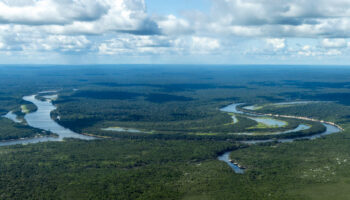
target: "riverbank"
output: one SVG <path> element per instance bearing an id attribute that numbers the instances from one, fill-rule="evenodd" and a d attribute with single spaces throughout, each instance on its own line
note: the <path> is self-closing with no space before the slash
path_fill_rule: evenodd
<path id="1" fill-rule="evenodd" d="M 39 94 L 24 96 L 23 100 L 33 103 L 37 108 L 36 112 L 26 113 L 24 117 L 26 122 L 30 127 L 43 130 L 43 131 L 52 132 L 52 137 L 51 135 L 47 136 L 41 136 L 30 138 L 25 138 L 13 140 L 0 141 L 0 146 L 5 146 L 21 144 L 30 144 L 43 142 L 56 141 L 62 141 L 66 138 L 72 138 L 84 140 L 93 140 L 98 138 L 93 136 L 80 134 L 74 132 L 67 128 L 63 127 L 54 121 L 51 117 L 51 112 L 57 108 L 52 103 L 51 98 L 54 96 L 56 97 L 57 95 L 51 95 L 44 99 L 38 99 L 35 97 Z"/>
<path id="2" fill-rule="evenodd" d="M 250 145 L 266 143 L 273 142 L 279 142 L 281 143 L 292 142 L 296 140 L 305 139 L 316 139 L 322 136 L 337 133 L 343 131 L 344 129 L 338 125 L 332 122 L 328 122 L 321 120 L 314 119 L 305 117 L 282 115 L 266 114 L 254 112 L 253 111 L 244 109 L 238 106 L 245 105 L 241 103 L 242 104 L 232 104 L 220 109 L 222 111 L 235 113 L 240 114 L 255 115 L 272 117 L 283 116 L 287 116 L 284 118 L 288 118 L 299 119 L 309 121 L 319 122 L 325 125 L 326 129 L 324 132 L 316 134 L 309 136 L 303 136 L 285 139 L 274 139 L 260 140 L 256 140 L 238 141 L 244 144 L 248 144 Z M 231 157 L 230 159 L 230 154 L 235 151 L 230 150 L 219 155 L 218 155 L 217 159 L 226 163 L 233 169 L 235 173 L 242 174 L 244 173 L 245 167 L 243 167 L 238 163 L 233 163 Z"/>
<path id="3" fill-rule="evenodd" d="M 345 130 L 339 125 L 333 122 L 329 122 L 329 121 L 322 120 L 306 117 L 297 116 L 287 115 L 283 115 L 268 113 L 261 113 L 253 111 L 254 110 L 244 109 L 243 107 L 237 106 L 237 110 L 242 111 L 244 113 L 249 113 L 255 115 L 261 115 L 269 117 L 285 118 L 294 119 L 309 121 L 318 122 L 328 124 L 336 127 L 343 131 Z"/>

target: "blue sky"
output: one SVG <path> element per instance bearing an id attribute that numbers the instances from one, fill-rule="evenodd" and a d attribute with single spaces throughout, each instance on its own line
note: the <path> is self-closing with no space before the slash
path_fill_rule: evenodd
<path id="1" fill-rule="evenodd" d="M 178 16 L 182 11 L 186 11 L 198 10 L 204 12 L 208 12 L 210 11 L 211 1 L 209 0 L 148 0 L 147 2 L 146 0 L 147 7 L 147 11 L 151 14 L 161 14 L 165 15 L 170 14 L 170 13 Z"/>
<path id="2" fill-rule="evenodd" d="M 350 53 L 350 0 L 281 0 L 277 2 L 272 0 L 111 0 L 0 0 L 0 64 L 144 64 L 289 64 L 333 64 L 348 65 Z"/>

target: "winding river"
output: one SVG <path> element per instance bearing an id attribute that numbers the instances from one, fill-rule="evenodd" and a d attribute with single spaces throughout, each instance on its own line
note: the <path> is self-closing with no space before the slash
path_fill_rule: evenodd
<path id="1" fill-rule="evenodd" d="M 58 135 L 58 137 L 45 136 L 33 138 L 23 139 L 18 140 L 4 141 L 0 142 L 0 146 L 6 146 L 20 144 L 27 144 L 43 142 L 54 141 L 63 141 L 64 138 L 73 138 L 85 140 L 92 140 L 97 138 L 89 136 L 79 134 L 74 132 L 69 129 L 63 127 L 54 121 L 51 117 L 51 112 L 57 108 L 52 103 L 50 99 L 56 97 L 55 95 L 45 96 L 43 97 L 47 99 L 43 101 L 36 99 L 36 95 L 24 96 L 23 100 L 30 102 L 36 105 L 37 109 L 35 112 L 26 114 L 24 117 L 28 125 L 32 127 L 44 130 L 49 131 Z M 7 116 L 13 118 L 15 116 Z"/>
<path id="2" fill-rule="evenodd" d="M 327 129 L 323 132 L 318 134 L 290 139 L 281 139 L 275 140 L 277 139 L 257 140 L 253 140 L 241 141 L 242 143 L 247 144 L 254 144 L 271 142 L 275 141 L 283 143 L 290 142 L 292 142 L 299 139 L 316 139 L 326 135 L 329 135 L 335 133 L 341 132 L 342 130 L 336 126 L 326 123 L 322 123 L 326 128 Z M 232 163 L 230 159 L 230 154 L 234 151 L 228 151 L 218 157 L 219 160 L 225 162 L 233 169 L 235 173 L 242 174 L 244 173 L 244 169 L 240 168 L 237 164 Z M 237 114 L 244 114 L 244 115 L 260 117 L 264 116 L 266 115 L 256 115 L 248 112 L 244 112 L 244 110 L 239 110 L 238 111 L 237 106 L 244 105 L 241 103 L 237 104 L 232 104 L 220 109 L 221 111 L 226 112 Z M 294 132 L 297 130 L 295 129 L 279 133 L 278 134 L 282 134 L 287 133 Z M 297 102 L 292 102 L 288 104 L 294 104 Z M 300 124 L 296 129 L 300 129 Z M 277 133 L 270 133 L 272 134 L 276 134 Z"/>
<path id="3" fill-rule="evenodd" d="M 89 136 L 79 134 L 74 132 L 69 129 L 63 127 L 54 121 L 51 117 L 51 112 L 57 108 L 52 104 L 52 99 L 58 97 L 55 95 L 49 95 L 43 96 L 47 100 L 40 100 L 36 99 L 36 95 L 24 96 L 23 100 L 33 103 L 37 107 L 37 111 L 30 113 L 26 114 L 24 117 L 28 125 L 36 128 L 44 130 L 49 131 L 58 135 L 58 137 L 44 136 L 34 138 L 5 141 L 0 142 L 0 146 L 5 146 L 21 144 L 28 144 L 44 142 L 55 141 L 62 141 L 66 138 L 73 138 L 85 140 L 92 140 L 97 138 Z M 342 130 L 337 127 L 327 123 L 323 123 L 327 130 L 322 133 L 309 136 L 302 137 L 291 139 L 283 139 L 275 140 L 271 139 L 267 140 L 255 140 L 241 141 L 242 143 L 249 144 L 265 143 L 268 142 L 276 141 L 284 143 L 287 142 L 291 142 L 297 139 L 315 139 L 327 135 L 339 132 Z M 219 110 L 235 114 L 242 114 L 253 117 L 252 119 L 259 117 L 267 117 L 264 115 L 258 115 L 246 112 L 243 110 L 237 110 L 237 106 L 241 105 L 243 104 L 232 104 Z M 219 156 L 218 159 L 225 162 L 233 169 L 235 173 L 244 173 L 244 170 L 240 168 L 237 164 L 232 163 L 230 159 L 231 150 Z M 299 130 L 303 130 L 307 129 L 306 125 L 301 124 L 295 129 L 279 133 L 272 133 L 275 134 L 282 134 Z M 19 122 L 14 113 L 10 112 L 4 117 L 6 117 L 16 122 L 20 123 Z M 236 123 L 234 116 L 233 118 L 233 122 Z M 273 118 L 268 118 L 269 121 L 273 120 Z"/>

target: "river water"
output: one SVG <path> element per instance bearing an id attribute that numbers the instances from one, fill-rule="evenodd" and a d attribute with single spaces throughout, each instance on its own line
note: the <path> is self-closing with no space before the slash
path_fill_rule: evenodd
<path id="1" fill-rule="evenodd" d="M 241 141 L 242 143 L 247 144 L 254 144 L 271 142 L 275 141 L 283 143 L 290 142 L 292 142 L 298 139 L 315 139 L 328 135 L 335 133 L 341 132 L 341 130 L 337 127 L 329 124 L 323 123 L 322 124 L 327 128 L 324 132 L 310 136 L 307 136 L 290 139 L 280 139 L 276 140 L 272 139 L 264 140 L 255 140 Z M 218 160 L 223 161 L 229 165 L 234 171 L 235 173 L 242 174 L 244 173 L 244 170 L 239 167 L 231 162 L 230 157 L 230 153 L 231 155 L 232 151 L 228 151 L 230 152 L 226 152 L 218 157 Z M 242 105 L 242 103 L 238 103 L 240 104 L 232 104 L 221 109 L 220 110 L 225 112 L 229 112 L 237 114 L 244 114 L 249 116 L 253 116 L 254 114 L 244 112 L 243 110 L 237 110 L 237 106 Z M 283 132 L 279 133 L 280 134 L 294 132 L 299 129 L 300 130 L 305 130 L 304 126 L 308 126 L 306 125 L 301 126 L 300 124 L 296 129 Z M 270 133 L 273 134 L 277 134 L 275 133 Z M 257 115 L 260 116 L 262 115 Z"/>
<path id="2" fill-rule="evenodd" d="M 54 121 L 51 117 L 51 112 L 57 108 L 52 104 L 50 97 L 57 97 L 55 96 L 46 96 L 47 99 L 44 101 L 39 100 L 34 97 L 37 95 L 24 96 L 22 100 L 28 101 L 36 105 L 37 111 L 25 115 L 24 117 L 28 125 L 32 127 L 44 130 L 49 131 L 58 135 L 58 137 L 54 137 L 46 136 L 34 138 L 6 141 L 0 142 L 0 146 L 6 146 L 20 144 L 26 144 L 43 142 L 54 141 L 63 141 L 64 138 L 73 138 L 85 140 L 92 140 L 97 138 L 89 136 L 82 135 L 74 132 L 69 129 L 63 127 Z"/>
<path id="3" fill-rule="evenodd" d="M 12 111 L 8 112 L 6 115 L 2 116 L 4 117 L 11 120 L 16 123 L 20 123 L 23 121 L 19 119 L 18 119 L 17 115 L 14 113 L 12 112 L 14 111 Z"/>
<path id="4" fill-rule="evenodd" d="M 5 146 L 21 144 L 28 144 L 44 142 L 55 141 L 63 141 L 64 138 L 73 138 L 85 140 L 91 140 L 96 139 L 95 137 L 87 136 L 79 134 L 74 132 L 69 129 L 63 127 L 54 121 L 51 117 L 51 112 L 55 110 L 56 108 L 52 103 L 50 98 L 58 98 L 54 95 L 50 96 L 45 96 L 46 100 L 44 101 L 36 99 L 36 95 L 24 96 L 22 100 L 28 101 L 36 105 L 38 109 L 32 113 L 26 114 L 24 118 L 29 125 L 36 128 L 44 130 L 49 131 L 58 135 L 58 137 L 54 137 L 46 136 L 34 138 L 6 141 L 0 142 L 0 146 Z M 327 135 L 342 131 L 340 129 L 334 126 L 328 124 L 324 124 L 326 131 L 322 133 L 311 136 L 302 137 L 293 139 L 281 139 L 276 141 L 281 142 L 291 142 L 297 139 L 315 139 L 325 135 Z M 230 162 L 230 152 L 226 152 L 218 157 L 218 159 L 227 163 L 235 172 L 240 174 L 244 173 L 244 170 L 234 164 Z M 250 116 L 257 116 L 237 110 L 237 106 L 241 105 L 243 104 L 232 104 L 219 110 L 226 112 L 230 112 L 236 114 L 244 114 Z M 253 144 L 270 142 L 275 140 L 250 140 L 248 141 L 242 141 L 242 143 L 249 144 Z M 16 116 L 12 113 L 10 111 L 6 117 L 16 121 Z M 299 125 L 296 129 L 306 128 Z M 288 132 L 295 131 L 296 130 L 292 130 Z M 260 115 L 257 117 L 261 117 Z"/>

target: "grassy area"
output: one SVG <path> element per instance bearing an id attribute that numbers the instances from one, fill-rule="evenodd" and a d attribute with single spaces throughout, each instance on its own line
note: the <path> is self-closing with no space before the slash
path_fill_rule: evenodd
<path id="1" fill-rule="evenodd" d="M 277 128 L 284 127 L 288 126 L 288 122 L 284 121 L 276 120 L 277 121 L 285 123 L 283 126 L 273 125 L 268 125 L 264 123 L 259 122 L 256 126 L 247 128 L 250 129 L 260 129 L 273 128 Z"/>
<path id="2" fill-rule="evenodd" d="M 21 112 L 25 114 L 26 114 L 30 113 L 30 111 L 27 107 L 26 105 L 21 105 Z"/>

